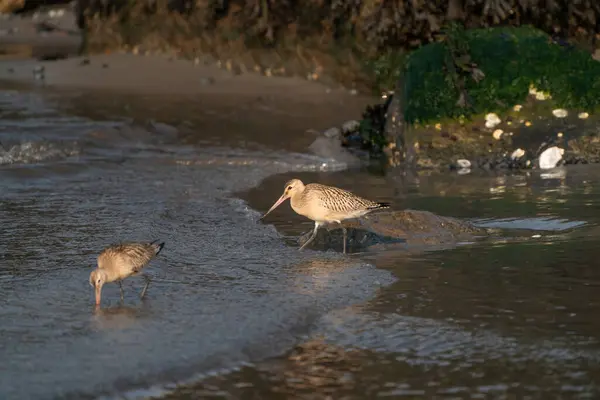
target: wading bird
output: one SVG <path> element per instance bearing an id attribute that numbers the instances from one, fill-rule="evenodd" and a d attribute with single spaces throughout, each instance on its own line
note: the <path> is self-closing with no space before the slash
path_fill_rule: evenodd
<path id="1" fill-rule="evenodd" d="M 283 194 L 275 203 L 260 219 L 261 220 L 287 199 L 291 198 L 291 207 L 296 213 L 304 216 L 314 221 L 315 225 L 312 235 L 299 249 L 300 251 L 315 239 L 318 228 L 328 223 L 339 223 L 343 232 L 343 252 L 346 253 L 347 231 L 345 227 L 341 225 L 343 220 L 359 218 L 375 210 L 389 208 L 389 204 L 376 202 L 362 198 L 348 191 L 334 187 L 313 183 L 306 185 L 299 179 L 292 179 L 286 183 Z"/>
<path id="2" fill-rule="evenodd" d="M 119 283 L 121 295 L 121 301 L 124 301 L 124 293 L 122 285 L 122 280 L 128 277 L 139 274 L 142 269 L 162 250 L 164 243 L 155 243 L 158 241 L 154 241 L 149 243 L 137 243 L 133 242 L 110 245 L 101 252 L 97 260 L 97 268 L 91 272 L 89 280 L 91 286 L 95 287 L 95 293 L 96 305 L 99 306 L 101 301 L 101 292 L 104 284 L 116 281 Z M 141 294 L 140 298 L 144 298 L 151 279 L 146 275 L 143 276 L 146 282 Z"/>

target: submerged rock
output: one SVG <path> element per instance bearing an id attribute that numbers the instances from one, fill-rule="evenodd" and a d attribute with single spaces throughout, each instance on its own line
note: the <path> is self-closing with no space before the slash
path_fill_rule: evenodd
<path id="1" fill-rule="evenodd" d="M 341 136 L 342 131 L 338 128 L 336 127 L 332 127 L 323 132 L 323 135 L 327 138 L 340 138 Z"/>
<path id="2" fill-rule="evenodd" d="M 348 230 L 348 248 L 355 251 L 381 244 L 402 244 L 410 246 L 431 246 L 455 244 L 462 242 L 475 240 L 488 236 L 488 229 L 476 227 L 469 223 L 455 218 L 440 216 L 427 211 L 404 210 L 402 211 L 380 212 L 369 215 L 359 220 L 344 221 L 344 225 Z M 334 224 L 318 231 L 318 235 L 310 246 L 321 249 L 342 249 L 343 234 L 339 226 Z M 311 231 L 301 237 L 298 241 L 299 245 L 303 245 L 310 236 Z"/>
<path id="3" fill-rule="evenodd" d="M 315 139 L 313 143 L 309 146 L 309 150 L 315 155 L 342 163 L 346 163 L 348 167 L 359 166 L 361 163 L 360 159 L 352 154 L 342 146 L 341 141 L 339 137 L 330 137 L 320 136 Z"/>

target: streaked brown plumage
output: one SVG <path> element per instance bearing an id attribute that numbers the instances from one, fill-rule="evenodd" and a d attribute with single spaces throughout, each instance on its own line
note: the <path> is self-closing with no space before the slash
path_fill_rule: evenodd
<path id="1" fill-rule="evenodd" d="M 90 284 L 95 287 L 96 301 L 96 305 L 99 305 L 101 301 L 101 292 L 102 286 L 106 283 L 117 281 L 119 284 L 121 292 L 121 301 L 124 297 L 122 284 L 122 280 L 133 275 L 139 274 L 144 267 L 162 250 L 164 243 L 157 243 L 154 241 L 149 243 L 130 242 L 111 245 L 104 249 L 98 257 L 97 262 L 98 267 L 90 273 Z M 148 276 L 144 275 L 146 282 L 140 298 L 143 298 L 150 282 Z"/>
<path id="2" fill-rule="evenodd" d="M 390 204 L 375 202 L 358 196 L 348 191 L 334 187 L 313 183 L 306 185 L 299 179 L 292 179 L 286 183 L 283 194 L 279 199 L 261 218 L 265 217 L 288 198 L 291 198 L 291 207 L 297 213 L 315 221 L 315 226 L 312 236 L 301 246 L 300 251 L 316 237 L 319 226 L 334 222 L 341 225 L 343 220 L 359 218 L 375 210 L 388 208 Z M 347 232 L 345 227 L 341 226 L 344 236 L 343 251 L 346 252 L 346 246 Z"/>

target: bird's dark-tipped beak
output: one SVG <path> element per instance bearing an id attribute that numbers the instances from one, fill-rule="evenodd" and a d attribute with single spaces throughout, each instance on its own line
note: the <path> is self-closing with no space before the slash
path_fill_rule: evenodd
<path id="1" fill-rule="evenodd" d="M 290 197 L 288 195 L 284 193 L 273 205 L 263 216 L 259 218 L 259 221 L 263 219 L 276 208 L 285 201 L 285 200 Z"/>

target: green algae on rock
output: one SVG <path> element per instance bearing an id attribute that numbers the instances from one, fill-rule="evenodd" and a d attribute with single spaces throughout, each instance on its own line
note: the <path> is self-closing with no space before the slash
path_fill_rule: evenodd
<path id="1" fill-rule="evenodd" d="M 558 44 L 543 32 L 529 27 L 513 28 L 509 27 L 468 30 L 449 26 L 444 40 L 423 47 L 410 54 L 399 68 L 403 72 L 394 96 L 402 100 L 372 107 L 365 112 L 358 135 L 363 137 L 363 145 L 376 155 L 398 152 L 413 152 L 417 157 L 409 157 L 420 167 L 431 168 L 454 166 L 458 160 L 469 159 L 471 165 L 487 169 L 535 167 L 537 159 L 548 146 L 581 143 L 580 136 L 593 137 L 598 134 L 592 125 L 597 124 L 597 117 L 586 118 L 600 107 L 600 63 L 592 58 L 589 52 L 571 45 Z M 381 113 L 397 114 L 407 123 L 391 134 Z M 593 162 L 581 156 L 582 150 L 579 144 L 576 156 L 566 151 L 564 161 Z M 585 143 L 597 143 L 591 139 Z"/>
<path id="2" fill-rule="evenodd" d="M 456 35 L 468 46 L 468 55 L 470 59 L 485 76 L 481 81 L 468 77 L 464 80 L 464 88 L 470 98 L 465 106 L 458 104 L 460 90 L 450 77 L 453 71 L 449 71 L 448 60 L 452 58 L 451 49 L 446 40 L 422 47 L 409 55 L 405 68 L 405 117 L 408 122 L 428 122 L 442 119 L 505 111 L 526 100 L 531 83 L 538 90 L 550 93 L 555 105 L 563 108 L 594 110 L 600 106 L 600 63 L 594 60 L 588 51 L 571 46 L 563 46 L 555 42 L 543 32 L 530 27 L 503 27 L 453 32 L 447 36 Z M 460 70 L 461 66 L 453 62 L 453 67 Z"/>

